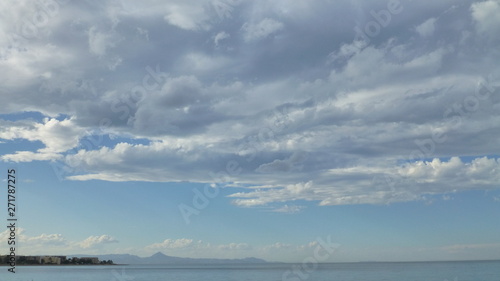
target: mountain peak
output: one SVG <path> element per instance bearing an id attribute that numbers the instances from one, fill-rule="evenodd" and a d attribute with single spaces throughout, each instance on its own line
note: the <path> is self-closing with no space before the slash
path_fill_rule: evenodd
<path id="1" fill-rule="evenodd" d="M 166 255 L 159 251 L 159 252 L 156 253 L 151 256 L 152 257 L 156 257 L 154 258 L 161 257 L 167 257 L 167 255 Z"/>

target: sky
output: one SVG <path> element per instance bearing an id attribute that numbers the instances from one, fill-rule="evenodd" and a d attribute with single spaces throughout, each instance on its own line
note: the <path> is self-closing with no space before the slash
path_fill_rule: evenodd
<path id="1" fill-rule="evenodd" d="M 129 0 L 77 1 L 68 0 L 10 1 L 0 2 L 0 161 L 2 184 L 0 216 L 7 222 L 7 170 L 16 169 L 17 254 L 133 254 L 147 257 L 159 251 L 171 256 L 226 258 L 258 257 L 269 261 L 299 262 L 311 257 L 322 262 L 500 259 L 500 66 L 500 0 L 471 1 L 353 0 L 199 0 L 135 1 Z M 0 231 L 0 252 L 8 253 L 9 228 Z M 318 260 L 317 249 L 327 253 Z"/>

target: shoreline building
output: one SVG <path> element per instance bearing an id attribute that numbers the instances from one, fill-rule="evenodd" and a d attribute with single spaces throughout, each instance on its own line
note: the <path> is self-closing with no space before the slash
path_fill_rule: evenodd
<path id="1" fill-rule="evenodd" d="M 112 261 L 105 261 L 101 262 L 98 257 L 74 257 L 69 259 L 65 256 L 16 256 L 16 263 L 26 265 L 38 265 L 36 264 L 51 265 L 71 264 L 80 265 L 88 265 L 109 264 L 113 264 Z M 6 255 L 0 255 L 0 264 L 6 264 L 10 263 L 10 256 Z"/>

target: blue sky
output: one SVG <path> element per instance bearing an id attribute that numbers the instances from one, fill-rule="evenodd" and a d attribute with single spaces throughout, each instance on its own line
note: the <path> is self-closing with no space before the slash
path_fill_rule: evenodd
<path id="1" fill-rule="evenodd" d="M 500 167 L 499 154 L 500 70 L 497 63 L 500 56 L 500 2 L 496 0 L 476 1 L 301 1 L 278 0 L 128 1 L 84 1 L 48 0 L 7 2 L 0 4 L 0 68 L 3 74 L 0 89 L 0 163 L 6 179 L 8 168 L 15 168 L 19 177 L 17 198 L 19 254 L 93 254 L 126 253 L 147 256 L 159 251 L 173 256 L 235 258 L 253 256 L 272 261 L 299 261 L 312 256 L 323 240 L 336 245 L 326 261 L 500 259 Z M 7 252 L 8 230 L 0 232 L 0 251 Z"/>

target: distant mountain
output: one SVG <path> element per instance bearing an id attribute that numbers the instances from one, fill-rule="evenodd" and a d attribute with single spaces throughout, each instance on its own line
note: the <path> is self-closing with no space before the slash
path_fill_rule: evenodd
<path id="1" fill-rule="evenodd" d="M 161 252 L 158 252 L 149 257 L 140 257 L 135 255 L 125 254 L 92 255 L 72 255 L 67 257 L 97 257 L 101 260 L 112 260 L 116 264 L 220 264 L 224 263 L 225 264 L 229 263 L 233 264 L 254 263 L 268 263 L 265 260 L 252 257 L 245 258 L 241 259 L 225 259 L 203 258 L 187 258 L 175 257 L 166 255 Z"/>

